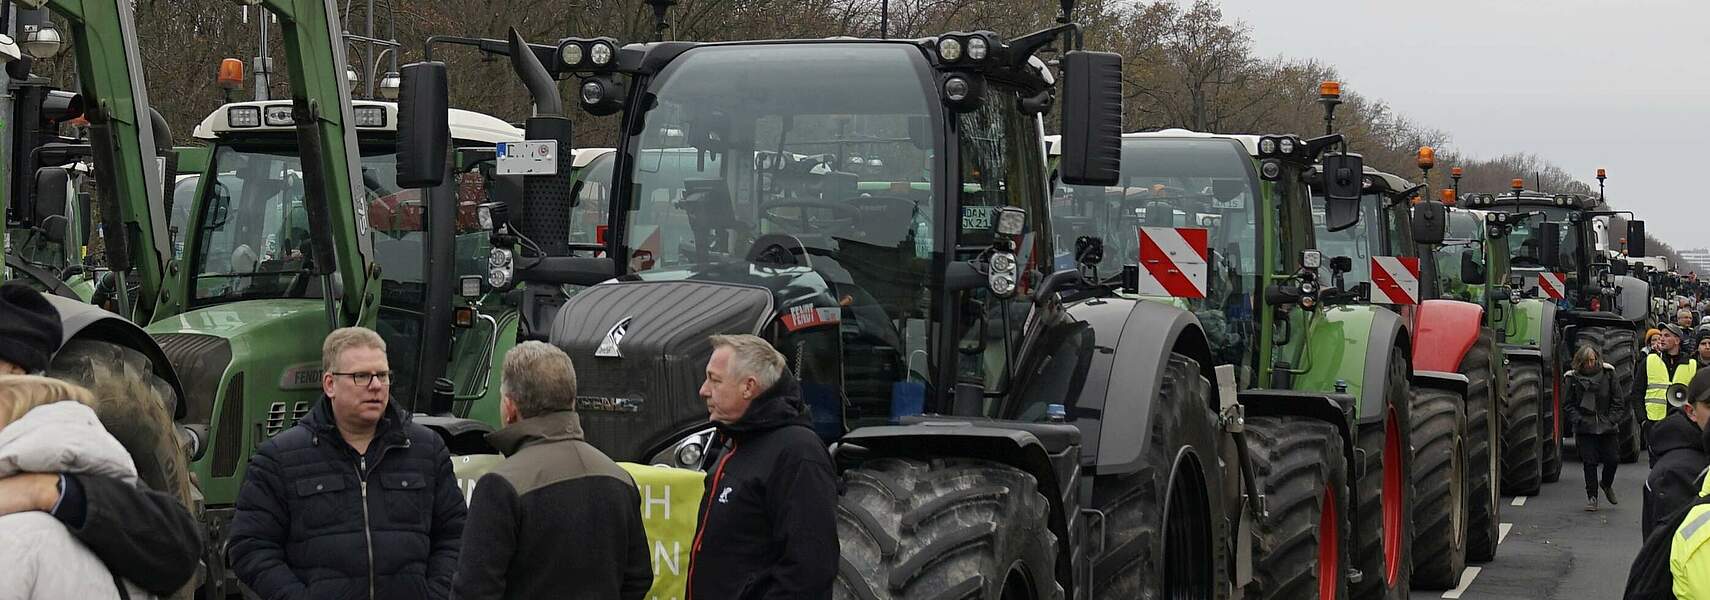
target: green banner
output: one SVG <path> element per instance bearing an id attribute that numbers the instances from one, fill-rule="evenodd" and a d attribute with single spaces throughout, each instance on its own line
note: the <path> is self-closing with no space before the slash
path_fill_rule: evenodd
<path id="1" fill-rule="evenodd" d="M 704 473 L 699 471 L 626 463 L 619 463 L 635 480 L 641 500 L 641 508 L 655 578 L 647 600 L 682 600 L 686 586 L 690 554 L 703 488 Z M 454 472 L 466 503 L 470 500 L 477 480 L 505 459 L 499 455 L 452 456 Z"/>

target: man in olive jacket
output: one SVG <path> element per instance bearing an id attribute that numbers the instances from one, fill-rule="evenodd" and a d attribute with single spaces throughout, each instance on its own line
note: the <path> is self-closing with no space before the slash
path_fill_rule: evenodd
<path id="1" fill-rule="evenodd" d="M 448 451 L 440 436 L 411 420 L 409 414 L 389 401 L 390 373 L 383 340 L 372 330 L 353 326 L 332 331 L 323 344 L 323 397 L 300 423 L 265 442 L 253 457 L 240 490 L 230 531 L 229 556 L 240 581 L 264 599 L 442 599 L 448 597 L 466 516 L 463 499 L 454 477 Z"/>
<path id="2" fill-rule="evenodd" d="M 637 487 L 628 473 L 586 441 L 575 408 L 576 378 L 571 359 L 556 347 L 537 341 L 524 342 L 506 354 L 503 367 L 501 414 L 506 426 L 486 439 L 509 458 L 476 481 L 454 591 L 458 600 L 553 598 L 599 600 L 642 600 L 652 585 L 652 571 Z"/>

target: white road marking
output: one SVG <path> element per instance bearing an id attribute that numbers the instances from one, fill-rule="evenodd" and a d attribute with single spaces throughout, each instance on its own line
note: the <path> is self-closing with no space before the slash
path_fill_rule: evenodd
<path id="1" fill-rule="evenodd" d="M 1468 589 L 1476 577 L 1481 571 L 1481 567 L 1472 566 L 1466 567 L 1460 580 L 1458 585 L 1455 589 L 1445 592 L 1441 597 L 1445 599 L 1459 599 Z"/>
<path id="2" fill-rule="evenodd" d="M 1526 496 L 1516 496 L 1511 503 L 1512 506 L 1519 507 L 1524 506 L 1526 502 L 1527 498 Z"/>
<path id="3" fill-rule="evenodd" d="M 1511 523 L 1500 523 L 1499 528 L 1499 545 L 1503 541 L 1510 531 L 1513 526 Z"/>

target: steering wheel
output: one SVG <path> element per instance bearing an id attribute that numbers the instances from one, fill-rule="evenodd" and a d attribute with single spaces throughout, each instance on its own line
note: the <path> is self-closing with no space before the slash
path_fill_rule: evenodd
<path id="1" fill-rule="evenodd" d="M 859 218 L 860 209 L 845 203 L 804 199 L 774 201 L 762 209 L 762 218 L 785 229 L 797 234 L 826 234 L 846 232 L 853 229 Z M 793 208 L 803 211 L 801 215 L 795 216 L 778 214 L 775 210 Z M 819 210 L 837 213 L 829 218 L 816 218 L 809 211 Z"/>

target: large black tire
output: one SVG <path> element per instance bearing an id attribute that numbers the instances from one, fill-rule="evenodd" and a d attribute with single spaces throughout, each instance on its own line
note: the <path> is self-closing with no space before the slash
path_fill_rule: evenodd
<path id="1" fill-rule="evenodd" d="M 1246 420 L 1246 442 L 1258 483 L 1265 493 L 1268 515 L 1258 523 L 1255 574 L 1261 599 L 1301 599 L 1344 600 L 1350 597 L 1347 579 L 1349 556 L 1348 477 L 1343 438 L 1333 425 L 1319 420 L 1297 417 L 1253 417 Z M 1334 564 L 1321 564 L 1321 555 L 1334 554 Z"/>
<path id="2" fill-rule="evenodd" d="M 1035 477 L 1013 467 L 989 461 L 954 458 L 930 459 L 880 458 L 844 472 L 847 489 L 838 505 L 837 522 L 841 553 L 833 597 L 849 600 L 956 598 L 1060 600 L 1064 591 L 1057 581 L 1057 539 L 1049 527 L 1049 501 L 1038 491 Z"/>
<path id="3" fill-rule="evenodd" d="M 1219 580 L 1213 550 L 1216 546 L 1207 479 L 1191 471 L 1201 465 L 1198 461 L 1177 461 L 1184 448 L 1196 449 L 1201 460 L 1215 460 L 1216 416 L 1208 410 L 1210 391 L 1196 361 L 1173 353 L 1168 361 L 1157 401 L 1148 428 L 1150 433 L 1140 469 L 1128 475 L 1099 476 L 1094 483 L 1091 500 L 1092 507 L 1104 513 L 1105 549 L 1093 564 L 1093 589 L 1097 599 L 1168 598 L 1213 599 Z"/>
<path id="4" fill-rule="evenodd" d="M 1351 592 L 1355 598 L 1407 599 L 1411 585 L 1412 559 L 1412 444 L 1410 440 L 1408 365 L 1400 350 L 1390 352 L 1383 423 L 1359 427 L 1356 440 L 1364 455 L 1363 475 L 1356 484 L 1359 520 L 1354 535 L 1355 566 L 1364 574 L 1360 581 L 1351 585 Z M 1393 549 L 1385 546 L 1388 535 L 1397 535 Z M 1392 534 L 1385 529 L 1393 526 L 1400 530 Z M 1386 479 L 1392 476 L 1396 479 L 1386 486 Z M 1388 571 L 1392 563 L 1395 572 Z"/>
<path id="5" fill-rule="evenodd" d="M 1558 413 L 1558 405 L 1559 399 L 1556 395 L 1556 383 L 1559 379 L 1554 371 L 1554 366 L 1545 365 L 1540 388 L 1540 402 L 1543 412 L 1541 419 L 1543 430 L 1541 441 L 1541 483 L 1554 483 L 1559 481 L 1562 468 L 1562 431 L 1558 420 L 1566 417 Z"/>
<path id="6" fill-rule="evenodd" d="M 1412 440 L 1416 445 L 1413 468 L 1414 496 L 1413 520 L 1414 524 L 1412 585 L 1417 589 L 1444 590 L 1456 587 L 1467 560 L 1467 517 L 1472 499 L 1467 496 L 1467 471 L 1464 439 L 1466 422 L 1461 407 L 1461 398 L 1452 391 L 1415 387 L 1411 409 L 1413 424 Z"/>
<path id="7" fill-rule="evenodd" d="M 1618 430 L 1619 435 L 1617 448 L 1619 460 L 1624 463 L 1636 463 L 1643 450 L 1638 419 L 1643 419 L 1643 393 L 1636 393 L 1636 378 L 1642 377 L 1642 366 L 1638 363 L 1641 356 L 1638 351 L 1640 342 L 1635 331 L 1622 328 L 1607 328 L 1602 341 L 1602 355 L 1605 361 L 1614 367 L 1616 393 L 1628 396 L 1628 405 L 1635 409 L 1631 411 L 1635 416 L 1622 422 Z"/>
<path id="8" fill-rule="evenodd" d="M 1508 386 L 1507 405 L 1504 409 L 1507 423 L 1503 440 L 1503 455 L 1504 463 L 1502 488 L 1503 494 L 1515 496 L 1530 496 L 1538 494 L 1541 487 L 1542 465 L 1542 439 L 1545 431 L 1540 403 L 1542 368 L 1538 361 L 1514 360 L 1508 364 Z"/>
<path id="9" fill-rule="evenodd" d="M 1492 350 L 1495 345 L 1486 329 L 1463 359 L 1460 372 L 1468 378 L 1466 456 L 1468 468 L 1468 495 L 1469 499 L 1467 555 L 1470 562 L 1486 562 L 1494 559 L 1499 539 L 1501 500 L 1499 490 L 1501 466 L 1501 413 L 1494 408 L 1500 406 L 1501 387 L 1492 380 L 1496 367 Z"/>
<path id="10" fill-rule="evenodd" d="M 187 466 L 188 458 L 172 419 L 177 400 L 173 388 L 153 372 L 151 361 L 143 354 L 133 349 L 105 341 L 75 339 L 62 346 L 47 371 L 49 376 L 77 383 L 93 392 L 94 409 L 103 425 L 130 453 L 141 481 L 149 487 L 176 497 L 193 516 L 200 509 Z M 171 597 L 188 598 L 191 591 L 188 586 Z"/>

